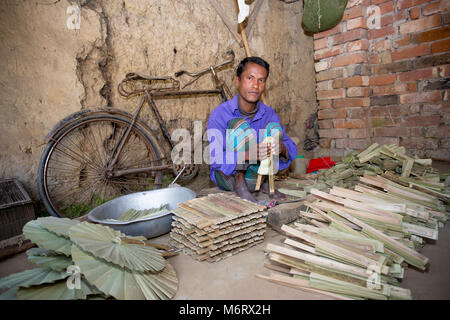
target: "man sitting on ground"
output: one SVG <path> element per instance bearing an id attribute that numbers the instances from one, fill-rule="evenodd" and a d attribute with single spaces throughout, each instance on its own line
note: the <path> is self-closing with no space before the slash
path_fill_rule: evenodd
<path id="1" fill-rule="evenodd" d="M 233 98 L 217 106 L 212 112 L 208 120 L 207 129 L 211 158 L 210 177 L 221 190 L 233 191 L 240 197 L 257 203 L 251 192 L 255 191 L 258 174 L 259 163 L 273 154 L 275 171 L 286 169 L 297 154 L 297 148 L 294 142 L 287 136 L 278 116 L 273 109 L 260 101 L 269 73 L 269 64 L 260 57 L 247 57 L 241 61 L 237 69 L 235 82 L 238 92 Z M 261 191 L 269 194 L 269 182 L 265 175 L 261 187 Z M 280 200 L 285 197 L 275 189 L 273 199 Z M 275 143 L 267 143 L 267 137 L 273 138 Z"/>

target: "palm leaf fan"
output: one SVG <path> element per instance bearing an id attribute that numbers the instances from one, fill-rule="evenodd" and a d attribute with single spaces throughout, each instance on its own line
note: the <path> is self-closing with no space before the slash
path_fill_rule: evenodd
<path id="1" fill-rule="evenodd" d="M 143 272 L 147 271 L 156 272 L 161 271 L 166 266 L 166 262 L 160 251 L 144 244 L 126 243 L 126 236 L 120 232 L 106 226 L 87 222 L 83 222 L 71 228 L 70 233 L 70 239 L 82 249 L 93 254 L 95 256 L 122 267 L 130 270 Z"/>
<path id="2" fill-rule="evenodd" d="M 15 287 L 11 288 L 6 291 L 1 293 L 0 296 L 0 300 L 17 300 L 16 293 L 18 289 L 18 287 Z"/>
<path id="3" fill-rule="evenodd" d="M 27 223 L 23 228 L 23 233 L 25 237 L 42 248 L 64 254 L 65 256 L 70 256 L 70 250 L 72 243 L 70 240 L 60 236 L 46 229 L 36 220 L 32 220 Z"/>
<path id="4" fill-rule="evenodd" d="M 58 272 L 53 270 L 49 268 L 35 268 L 12 274 L 1 279 L 0 280 L 0 289 L 12 288 L 13 287 L 28 287 L 42 284 L 51 283 L 55 282 L 55 281 L 67 278 L 69 274 L 65 272 Z"/>
<path id="5" fill-rule="evenodd" d="M 80 223 L 79 221 L 66 218 L 46 217 L 42 217 L 37 219 L 41 226 L 42 226 L 46 229 L 60 236 L 62 236 L 66 238 L 69 238 L 69 231 L 71 227 L 75 225 Z"/>
<path id="6" fill-rule="evenodd" d="M 86 299 L 88 295 L 96 295 L 100 293 L 97 289 L 93 288 L 85 279 L 81 278 L 80 281 L 80 288 L 78 289 L 76 288 L 70 289 L 66 281 L 59 281 L 55 283 L 51 284 L 45 284 L 37 286 L 26 288 L 19 288 L 16 293 L 17 298 L 21 300 L 67 300 Z"/>
<path id="7" fill-rule="evenodd" d="M 168 263 L 162 271 L 157 273 L 145 272 L 134 272 L 114 264 L 108 262 L 80 249 L 77 245 L 72 245 L 72 257 L 74 261 L 80 268 L 81 272 L 91 284 L 95 285 L 102 292 L 117 299 L 132 300 L 142 300 L 147 299 L 151 300 L 162 299 L 171 299 L 175 294 L 178 287 L 178 280 L 175 271 L 172 266 Z"/>
<path id="8" fill-rule="evenodd" d="M 60 272 L 65 272 L 69 266 L 73 264 L 71 258 L 64 255 L 61 255 L 53 251 L 46 250 L 41 248 L 34 248 L 27 250 L 28 260 L 32 263 L 40 267 L 50 268 L 51 269 Z"/>

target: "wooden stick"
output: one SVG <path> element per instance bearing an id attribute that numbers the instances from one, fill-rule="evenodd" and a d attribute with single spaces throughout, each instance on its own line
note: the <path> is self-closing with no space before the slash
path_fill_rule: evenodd
<path id="1" fill-rule="evenodd" d="M 247 57 L 249 57 L 251 56 L 250 51 L 248 44 L 246 33 L 244 32 L 244 28 L 243 23 L 239 23 L 239 32 L 242 38 Z M 239 12 L 239 6 L 237 0 L 233 1 L 235 2 L 236 14 L 240 13 Z"/>
<path id="2" fill-rule="evenodd" d="M 24 251 L 35 246 L 37 246 L 29 240 L 25 238 L 23 234 L 13 237 L 0 241 L 0 260 L 16 254 Z"/>
<path id="3" fill-rule="evenodd" d="M 257 1 L 254 8 L 251 13 L 248 19 L 248 23 L 246 29 L 246 33 L 247 39 L 250 39 L 251 35 L 251 30 L 256 20 L 256 18 L 260 9 L 261 8 L 263 3 L 266 0 L 257 0 Z"/>
<path id="4" fill-rule="evenodd" d="M 225 13 L 221 6 L 217 2 L 216 0 L 209 0 L 210 3 L 216 11 L 224 23 L 225 25 L 236 40 L 241 47 L 242 47 L 242 37 L 235 30 L 232 24 L 225 14 Z"/>
<path id="5" fill-rule="evenodd" d="M 304 261 L 316 264 L 320 266 L 327 267 L 351 273 L 360 276 L 367 277 L 366 269 L 359 267 L 350 265 L 330 259 L 306 253 L 269 243 L 266 248 L 269 251 L 284 255 Z"/>
<path id="6" fill-rule="evenodd" d="M 305 280 L 297 278 L 275 274 L 271 273 L 270 276 L 260 275 L 262 274 L 256 274 L 256 277 L 267 280 L 271 282 L 283 285 L 297 289 L 309 292 L 317 293 L 337 299 L 342 300 L 353 300 L 353 299 L 340 295 L 332 293 L 318 289 L 311 288 L 308 280 Z"/>
<path id="7" fill-rule="evenodd" d="M 256 277 L 275 283 L 293 288 L 308 292 L 317 293 L 321 294 L 341 300 L 354 300 L 350 298 L 317 289 L 311 288 L 308 280 L 305 280 L 288 276 L 278 275 L 273 273 L 269 275 L 271 276 L 267 276 L 260 274 L 256 274 Z"/>
<path id="8" fill-rule="evenodd" d="M 262 175 L 258 174 L 257 180 L 256 184 L 255 191 L 259 191 L 260 189 L 260 187 L 262 179 Z"/>
<path id="9" fill-rule="evenodd" d="M 274 184 L 273 166 L 273 156 L 271 152 L 269 163 L 269 192 L 271 195 L 273 194 L 275 189 Z"/>
<path id="10" fill-rule="evenodd" d="M 408 263 L 413 265 L 423 270 L 425 269 L 425 267 L 429 260 L 428 258 L 412 249 L 406 246 L 402 243 L 393 239 L 372 227 L 364 223 L 358 219 L 350 215 L 339 210 L 334 211 L 339 215 L 353 223 L 361 227 L 364 231 L 368 233 L 373 237 L 383 242 L 390 249 L 403 256 Z"/>

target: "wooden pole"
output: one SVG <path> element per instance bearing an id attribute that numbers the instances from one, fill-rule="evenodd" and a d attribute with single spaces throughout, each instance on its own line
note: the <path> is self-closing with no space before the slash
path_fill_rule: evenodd
<path id="1" fill-rule="evenodd" d="M 250 57 L 251 55 L 247 39 L 247 36 L 244 30 L 243 23 L 239 23 L 239 31 L 243 41 L 246 54 L 247 57 Z M 273 156 L 271 153 L 270 157 L 270 161 L 269 184 L 269 193 L 272 194 L 274 193 L 274 178 L 272 168 Z M 255 190 L 259 191 L 262 178 L 258 173 L 258 176 Z M 240 13 L 239 12 L 239 8 L 237 0 L 234 0 L 236 9 L 236 14 Z M 264 102 L 262 96 L 260 101 Z"/>

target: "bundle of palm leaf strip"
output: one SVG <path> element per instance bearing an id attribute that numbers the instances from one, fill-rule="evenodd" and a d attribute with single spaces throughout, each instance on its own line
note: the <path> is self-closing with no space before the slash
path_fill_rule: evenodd
<path id="1" fill-rule="evenodd" d="M 403 178 L 409 178 L 413 182 L 421 186 L 430 187 L 429 184 L 441 186 L 440 179 L 445 178 L 445 174 L 441 177 L 438 170 L 433 168 L 431 159 L 421 159 L 416 156 L 413 157 L 406 155 L 406 148 L 393 145 L 381 145 L 374 143 L 362 152 L 353 151 L 347 154 L 331 168 L 325 169 L 320 169 L 318 174 L 314 175 L 313 174 L 305 175 L 305 178 L 315 182 L 314 185 L 303 186 L 303 190 L 309 193 L 312 188 L 324 190 L 328 187 L 336 186 L 346 188 L 353 188 L 358 182 L 360 177 L 364 175 L 376 176 L 388 171 Z"/>
<path id="2" fill-rule="evenodd" d="M 168 205 L 169 204 L 164 204 L 159 207 L 155 208 L 143 209 L 145 210 L 129 209 L 127 210 L 123 213 L 116 219 L 105 219 L 105 221 L 119 221 L 124 222 L 129 221 L 140 220 L 155 216 L 159 214 L 163 214 L 169 212 Z"/>
<path id="3" fill-rule="evenodd" d="M 223 194 L 212 194 L 205 197 L 190 200 L 181 204 L 173 211 L 174 215 L 170 236 L 172 245 L 180 249 L 197 260 L 213 262 L 217 261 L 247 249 L 263 241 L 266 227 L 266 207 L 256 204 L 233 195 Z"/>
<path id="4" fill-rule="evenodd" d="M 31 299 L 88 299 L 93 297 L 123 299 L 168 299 L 173 297 L 177 291 L 178 281 L 175 271 L 171 265 L 164 259 L 165 253 L 157 249 L 143 237 L 129 237 L 108 227 L 91 223 L 51 217 L 47 217 L 31 221 L 24 226 L 24 236 L 40 246 L 27 251 L 28 260 L 40 267 L 0 279 L 0 289 L 10 289 L 5 293 L 8 298 Z M 68 285 L 69 267 L 78 267 L 80 271 L 80 286 L 74 288 Z"/>
<path id="5" fill-rule="evenodd" d="M 353 190 L 334 186 L 327 192 L 312 188 L 311 193 L 315 199 L 304 203 L 308 210 L 300 212 L 300 219 L 291 226 L 281 227 L 287 236 L 284 246 L 269 244 L 266 249 L 271 263 L 266 265 L 268 269 L 285 273 L 284 275 L 274 273 L 256 276 L 277 283 L 312 292 L 319 292 L 340 299 L 411 299 L 411 291 L 399 287 L 399 281 L 404 277 L 404 269 L 409 265 L 424 271 L 428 266 L 430 260 L 419 252 L 428 239 L 438 240 L 438 226 L 448 220 L 448 211 L 445 205 L 448 201 L 447 194 L 440 184 L 433 183 L 419 184 L 420 188 L 412 188 L 410 179 L 387 172 L 380 176 L 363 175 Z"/>
<path id="6" fill-rule="evenodd" d="M 283 245 L 269 243 L 266 248 L 270 263 L 265 265 L 269 269 L 282 272 L 282 274 L 272 272 L 268 275 L 259 274 L 255 276 L 280 284 L 310 292 L 319 293 L 338 299 L 375 299 L 379 300 L 394 299 L 411 299 L 411 291 L 398 286 L 399 281 L 403 276 L 403 268 L 399 264 L 389 260 L 382 242 L 374 239 L 370 239 L 358 233 L 354 234 L 346 232 L 347 225 L 332 221 L 329 225 L 318 227 L 307 224 L 296 223 L 292 226 L 283 225 L 282 230 L 288 235 Z"/>

